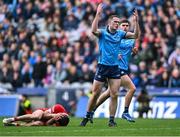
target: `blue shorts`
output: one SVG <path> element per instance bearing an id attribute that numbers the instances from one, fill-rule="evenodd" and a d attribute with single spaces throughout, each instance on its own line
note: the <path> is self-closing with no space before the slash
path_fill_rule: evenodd
<path id="1" fill-rule="evenodd" d="M 110 66 L 99 64 L 98 64 L 94 79 L 101 82 L 104 82 L 108 79 L 120 79 L 120 75 L 118 66 Z"/>
<path id="2" fill-rule="evenodd" d="M 129 70 L 120 69 L 119 67 L 119 70 L 120 76 L 127 75 L 129 75 Z"/>

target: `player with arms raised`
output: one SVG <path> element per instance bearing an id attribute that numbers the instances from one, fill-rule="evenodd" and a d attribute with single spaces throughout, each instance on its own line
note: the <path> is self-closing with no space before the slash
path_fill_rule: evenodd
<path id="1" fill-rule="evenodd" d="M 121 77 L 121 86 L 122 86 L 129 90 L 128 91 L 125 97 L 125 106 L 124 111 L 122 115 L 122 118 L 125 119 L 130 122 L 135 122 L 133 118 L 130 115 L 128 110 L 133 96 L 136 89 L 136 88 L 129 76 L 128 77 L 129 71 L 129 61 L 132 55 L 132 53 L 135 54 L 137 54 L 137 47 L 133 47 L 135 46 L 135 40 L 133 39 L 122 39 L 120 44 L 119 47 L 119 66 Z M 92 113 L 92 117 L 94 112 L 107 98 L 111 97 L 110 96 L 110 89 L 108 86 L 108 89 L 103 93 L 101 95 L 98 99 L 95 107 Z M 128 31 L 130 26 L 130 22 L 128 20 L 124 19 L 120 21 L 120 29 L 121 29 L 127 32 Z M 140 33 L 139 33 L 139 36 L 136 42 L 139 42 Z M 135 10 L 136 17 L 138 15 L 137 12 L 137 10 Z M 136 22 L 136 19 L 134 15 L 134 22 Z M 141 32 L 140 31 L 139 24 L 138 27 L 138 31 Z"/>
<path id="2" fill-rule="evenodd" d="M 122 39 L 125 38 L 137 38 L 139 33 L 137 28 L 136 26 L 138 25 L 135 25 L 135 29 L 134 33 L 130 32 L 126 32 L 118 29 L 119 27 L 120 22 L 120 18 L 116 15 L 110 16 L 108 22 L 108 26 L 104 29 L 98 29 L 98 23 L 100 19 L 103 9 L 103 5 L 99 3 L 97 10 L 97 12 L 92 24 L 92 33 L 96 36 L 98 37 L 99 41 L 98 40 L 99 50 L 99 56 L 98 65 L 93 84 L 92 93 L 92 95 L 89 100 L 86 115 L 80 125 L 85 126 L 90 119 L 92 112 L 93 108 L 95 108 L 96 104 L 96 102 L 101 92 L 103 84 L 107 79 L 110 90 L 110 98 L 111 96 L 109 108 L 110 116 L 108 126 L 112 127 L 117 125 L 115 121 L 114 122 L 114 117 L 116 112 L 117 104 L 118 93 L 120 85 L 120 75 L 118 65 L 118 51 L 119 45 Z"/>

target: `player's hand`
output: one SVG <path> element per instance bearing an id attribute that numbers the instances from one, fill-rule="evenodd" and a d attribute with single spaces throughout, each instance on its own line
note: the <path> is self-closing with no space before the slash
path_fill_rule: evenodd
<path id="1" fill-rule="evenodd" d="M 138 52 L 138 48 L 136 47 L 135 46 L 132 50 L 132 55 L 137 55 Z"/>
<path id="2" fill-rule="evenodd" d="M 135 9 L 133 13 L 133 21 L 136 22 L 139 20 L 137 9 Z"/>
<path id="3" fill-rule="evenodd" d="M 101 14 L 103 10 L 103 5 L 104 4 L 100 3 L 97 8 L 97 14 L 100 15 L 101 15 Z"/>

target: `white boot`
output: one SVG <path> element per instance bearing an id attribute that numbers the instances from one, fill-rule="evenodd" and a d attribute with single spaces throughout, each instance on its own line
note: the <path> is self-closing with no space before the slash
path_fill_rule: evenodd
<path id="1" fill-rule="evenodd" d="M 3 123 L 10 123 L 14 121 L 14 118 L 4 118 L 3 121 Z"/>

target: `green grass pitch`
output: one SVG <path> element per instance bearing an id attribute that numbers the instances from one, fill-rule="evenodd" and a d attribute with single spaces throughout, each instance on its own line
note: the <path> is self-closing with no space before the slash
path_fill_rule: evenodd
<path id="1" fill-rule="evenodd" d="M 0 118 L 0 136 L 180 136 L 180 119 L 136 119 L 136 123 L 130 123 L 124 120 L 120 119 L 116 119 L 116 121 L 118 125 L 117 127 L 108 127 L 107 125 L 108 119 L 98 118 L 100 119 L 94 119 L 94 123 L 92 124 L 88 123 L 86 127 L 80 127 L 79 124 L 82 120 L 79 118 L 71 118 L 70 122 L 68 126 L 69 127 L 4 127 L 2 123 L 2 118 Z"/>

